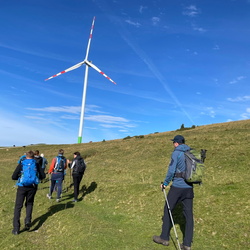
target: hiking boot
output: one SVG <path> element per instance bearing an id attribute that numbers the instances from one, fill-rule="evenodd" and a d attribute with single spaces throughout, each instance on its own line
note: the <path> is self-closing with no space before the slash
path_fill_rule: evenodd
<path id="1" fill-rule="evenodd" d="M 25 226 L 25 230 L 29 230 L 31 226 L 31 223 L 26 223 Z"/>
<path id="2" fill-rule="evenodd" d="M 18 235 L 19 234 L 19 230 L 15 229 L 13 229 L 12 232 L 13 235 Z"/>
<path id="3" fill-rule="evenodd" d="M 161 244 L 165 246 L 168 246 L 169 245 L 169 241 L 163 239 L 159 236 L 155 236 L 157 235 L 153 236 L 153 241 L 156 243 Z"/>
<path id="4" fill-rule="evenodd" d="M 181 250 L 191 250 L 191 247 L 186 246 L 182 244 L 179 246 L 181 246 Z"/>
<path id="5" fill-rule="evenodd" d="M 60 202 L 60 199 L 56 199 L 56 202 Z"/>
<path id="6" fill-rule="evenodd" d="M 78 202 L 78 200 L 77 199 L 73 199 L 72 202 Z"/>
<path id="7" fill-rule="evenodd" d="M 47 198 L 50 199 L 52 198 L 52 195 L 51 197 L 48 193 L 47 196 Z"/>

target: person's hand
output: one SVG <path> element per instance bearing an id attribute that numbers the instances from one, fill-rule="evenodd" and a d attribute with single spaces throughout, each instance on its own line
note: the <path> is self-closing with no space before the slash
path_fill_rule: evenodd
<path id="1" fill-rule="evenodd" d="M 160 186 L 161 190 L 165 189 L 165 186 L 162 182 Z"/>

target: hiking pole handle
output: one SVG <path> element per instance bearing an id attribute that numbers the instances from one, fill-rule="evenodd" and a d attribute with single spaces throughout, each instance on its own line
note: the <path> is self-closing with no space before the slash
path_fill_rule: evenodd
<path id="1" fill-rule="evenodd" d="M 162 191 L 165 190 L 165 187 L 162 181 L 161 183 L 161 187 Z"/>

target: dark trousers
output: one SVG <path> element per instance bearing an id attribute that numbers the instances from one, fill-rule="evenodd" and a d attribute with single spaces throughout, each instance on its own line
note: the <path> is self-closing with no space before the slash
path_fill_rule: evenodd
<path id="1" fill-rule="evenodd" d="M 13 226 L 16 231 L 19 231 L 20 229 L 20 222 L 21 210 L 23 206 L 23 204 L 25 199 L 26 215 L 24 223 L 26 224 L 31 223 L 34 199 L 37 190 L 37 186 L 33 186 L 35 187 L 18 187 L 17 189 L 15 205 L 14 211 Z"/>
<path id="2" fill-rule="evenodd" d="M 185 227 L 185 233 L 183 241 L 183 244 L 190 247 L 192 242 L 193 236 L 193 229 L 194 225 L 193 218 L 193 199 L 194 197 L 193 188 L 178 188 L 171 186 L 171 187 L 167 196 L 171 213 L 173 209 L 174 209 L 178 202 L 182 202 L 183 206 L 183 214 L 185 218 L 186 222 Z M 167 204 L 165 204 L 162 228 L 162 232 L 160 236 L 160 237 L 165 240 L 169 240 L 170 232 L 172 225 Z"/>
<path id="3" fill-rule="evenodd" d="M 73 174 L 72 177 L 73 177 L 74 189 L 74 199 L 76 200 L 78 198 L 79 192 L 80 183 L 83 177 L 83 174 Z"/>

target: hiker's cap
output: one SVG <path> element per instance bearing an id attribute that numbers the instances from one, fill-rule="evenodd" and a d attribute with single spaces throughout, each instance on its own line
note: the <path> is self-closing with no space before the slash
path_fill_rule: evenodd
<path id="1" fill-rule="evenodd" d="M 171 141 L 179 143 L 185 143 L 185 138 L 181 135 L 177 135 L 172 139 L 171 140 Z"/>

